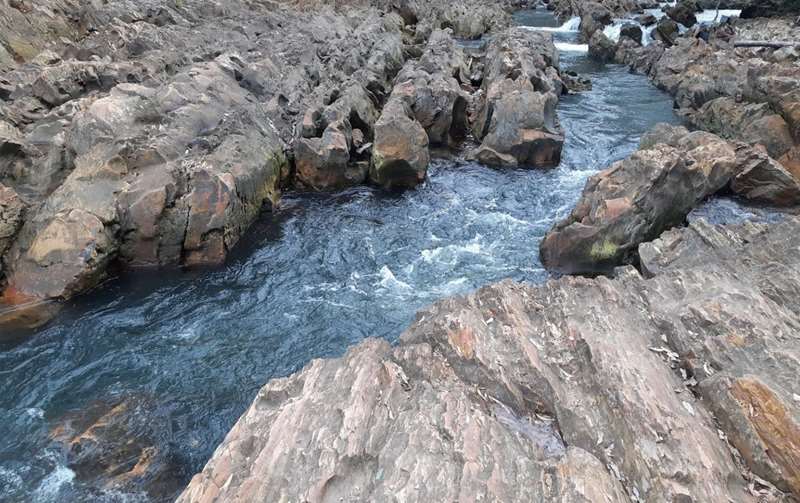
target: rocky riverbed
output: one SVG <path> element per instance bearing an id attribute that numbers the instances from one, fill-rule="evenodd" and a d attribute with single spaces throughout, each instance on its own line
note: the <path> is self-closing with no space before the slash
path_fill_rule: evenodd
<path id="1" fill-rule="evenodd" d="M 655 2 L 554 0 L 538 6 L 516 1 L 384 2 L 149 0 L 79 4 L 68 0 L 8 0 L 0 12 L 0 335 L 8 400 L 0 429 L 9 440 L 0 449 L 0 498 L 14 500 L 195 501 L 788 501 L 800 496 L 800 347 L 797 315 L 800 148 L 796 4 L 791 1 Z M 621 64 L 643 74 L 674 99 L 675 117 L 664 98 Z M 139 300 L 122 291 L 133 278 L 149 276 Z M 278 242 L 249 257 L 258 231 Z M 735 219 L 710 224 L 719 204 L 732 206 Z M 209 458 L 210 452 L 267 377 L 267 383 Z M 170 280 L 175 265 L 188 268 L 189 279 Z M 111 290 L 118 299 L 106 303 L 108 278 L 123 277 Z"/>

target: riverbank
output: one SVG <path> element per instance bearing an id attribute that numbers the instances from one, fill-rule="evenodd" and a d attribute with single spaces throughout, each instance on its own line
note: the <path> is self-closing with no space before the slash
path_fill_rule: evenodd
<path id="1" fill-rule="evenodd" d="M 797 186 L 757 147 L 744 148 L 717 137 L 661 126 L 639 139 L 658 122 L 682 122 L 671 111 L 671 99 L 622 66 L 592 62 L 579 24 L 547 21 L 531 30 L 506 29 L 511 18 L 500 3 L 473 18 L 469 10 L 432 3 L 408 11 L 403 4 L 388 14 L 379 7 L 298 12 L 285 5 L 246 23 L 274 22 L 270 40 L 255 43 L 282 63 L 243 72 L 236 61 L 223 62 L 220 86 L 205 78 L 221 56 L 166 73 L 175 86 L 197 78 L 210 84 L 209 99 L 231 87 L 245 89 L 241 111 L 263 102 L 277 84 L 276 105 L 287 114 L 266 110 L 289 166 L 289 187 L 280 175 L 281 202 L 235 231 L 224 267 L 186 272 L 133 270 L 89 295 L 74 297 L 55 320 L 0 353 L 5 390 L 0 471 L 5 500 L 170 500 L 198 472 L 180 499 L 432 500 L 483 497 L 501 500 L 577 500 L 605 495 L 607 500 L 780 500 L 796 489 L 794 433 L 798 423 L 793 361 L 798 361 L 793 312 L 795 208 L 742 208 L 730 193 L 774 204 L 797 195 Z M 620 256 L 597 247 L 615 279 L 551 278 L 537 258 L 540 240 L 561 219 L 600 226 L 618 220 Z M 370 59 L 366 67 L 390 63 L 379 93 L 374 80 L 365 81 L 366 101 L 351 80 L 335 76 L 342 62 L 379 39 L 399 40 L 401 59 Z M 313 99 L 269 80 L 260 91 L 248 83 L 285 68 L 309 68 Z M 204 131 L 188 156 L 214 155 L 217 140 L 241 133 L 228 129 Z M 666 205 L 649 203 L 687 192 L 680 217 L 661 218 Z M 170 24 L 156 10 L 131 26 Z M 235 25 L 246 17 L 230 7 L 218 12 Z M 234 199 L 210 199 L 210 208 L 239 208 Z M 181 259 L 211 250 L 205 244 L 180 251 Z M 246 68 L 265 54 L 249 51 L 241 60 Z M 384 190 L 395 182 L 416 187 L 401 193 Z M 664 184 L 637 175 L 664 172 Z M 640 233 L 641 214 L 654 226 Z M 539 12 L 513 18 L 544 20 Z M 589 207 L 592 219 L 572 218 Z M 713 228 L 701 216 L 723 220 Z M 148 247 L 164 236 L 150 233 Z M 315 48 L 300 51 L 309 36 Z M 152 128 L 143 138 L 159 139 Z M 381 56 L 395 52 L 381 44 Z"/>

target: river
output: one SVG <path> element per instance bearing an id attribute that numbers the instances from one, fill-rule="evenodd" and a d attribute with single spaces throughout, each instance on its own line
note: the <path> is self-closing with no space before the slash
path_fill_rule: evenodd
<path id="1" fill-rule="evenodd" d="M 175 455 L 185 481 L 202 466 L 265 381 L 297 371 L 313 358 L 339 355 L 367 336 L 395 340 L 420 308 L 443 297 L 463 293 L 504 278 L 539 283 L 549 277 L 538 260 L 538 243 L 552 223 L 570 212 L 588 176 L 634 151 L 641 135 L 657 122 L 677 122 L 670 97 L 652 87 L 645 77 L 630 73 L 625 67 L 590 62 L 585 47 L 577 43 L 576 23 L 560 25 L 548 13 L 526 13 L 516 16 L 520 24 L 550 27 L 561 50 L 561 66 L 591 78 L 593 90 L 562 99 L 557 112 L 567 137 L 561 165 L 553 170 L 491 169 L 475 163 L 450 159 L 434 161 L 426 184 L 400 195 L 388 195 L 366 186 L 328 195 L 287 194 L 276 212 L 265 214 L 223 267 L 200 271 L 131 271 L 67 305 L 57 319 L 20 344 L 0 347 L 0 501 L 137 501 L 145 496 L 90 492 L 65 465 L 64 453 L 49 437 L 63 418 L 97 404 L 133 395 L 149 402 L 145 423 Z"/>

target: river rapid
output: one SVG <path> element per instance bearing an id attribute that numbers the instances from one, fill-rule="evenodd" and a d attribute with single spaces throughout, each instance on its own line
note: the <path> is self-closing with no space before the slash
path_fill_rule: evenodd
<path id="1" fill-rule="evenodd" d="M 333 194 L 287 194 L 274 213 L 265 213 L 222 268 L 198 271 L 130 271 L 94 292 L 68 303 L 57 319 L 20 344 L 0 348 L 0 501 L 146 501 L 146 495 L 90 492 L 66 465 L 62 449 L 51 440 L 52 431 L 64 418 L 100 403 L 135 396 L 147 403 L 145 424 L 175 456 L 184 482 L 204 465 L 216 446 L 266 381 L 299 370 L 312 358 L 337 356 L 367 336 L 396 340 L 421 306 L 506 278 L 539 283 L 549 277 L 538 260 L 539 241 L 554 222 L 571 211 L 588 176 L 636 150 L 640 136 L 658 122 L 677 122 L 671 98 L 622 66 L 597 64 L 588 59 L 585 45 L 577 44 L 577 24 L 558 24 L 548 12 L 523 12 L 515 16 L 519 24 L 552 30 L 561 51 L 561 67 L 591 78 L 593 90 L 562 98 L 557 113 L 567 136 L 561 165 L 553 170 L 493 169 L 475 163 L 451 159 L 433 161 L 426 184 L 397 196 L 364 186 Z"/>

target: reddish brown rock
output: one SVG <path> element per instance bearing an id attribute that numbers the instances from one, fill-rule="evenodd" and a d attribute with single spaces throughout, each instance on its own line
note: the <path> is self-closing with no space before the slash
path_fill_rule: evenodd
<path id="1" fill-rule="evenodd" d="M 449 501 L 469 497 L 507 501 L 779 501 L 787 498 L 757 480 L 796 494 L 800 383 L 795 378 L 798 368 L 800 219 L 771 225 L 711 226 L 701 220 L 642 246 L 642 261 L 652 278 L 642 278 L 632 267 L 622 269 L 616 279 L 567 277 L 536 286 L 506 282 L 486 287 L 469 296 L 446 299 L 423 311 L 395 347 L 381 340 L 366 340 L 339 359 L 314 361 L 299 373 L 267 383 L 201 473 L 195 476 L 178 501 L 279 500 L 358 500 Z"/>
<path id="2" fill-rule="evenodd" d="M 542 242 L 540 250 L 542 262 L 548 269 L 570 274 L 588 274 L 609 272 L 616 266 L 634 261 L 639 244 L 655 238 L 668 228 L 682 223 L 687 215 L 699 202 L 725 187 L 741 168 L 734 147 L 713 134 L 698 132 L 687 134 L 684 128 L 661 127 L 677 133 L 662 136 L 662 141 L 672 141 L 671 146 L 665 143 L 651 144 L 654 140 L 647 135 L 642 139 L 643 149 L 589 179 L 581 197 L 570 216 L 555 225 Z"/>

